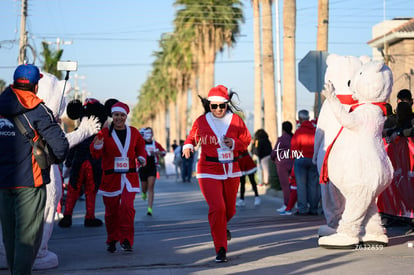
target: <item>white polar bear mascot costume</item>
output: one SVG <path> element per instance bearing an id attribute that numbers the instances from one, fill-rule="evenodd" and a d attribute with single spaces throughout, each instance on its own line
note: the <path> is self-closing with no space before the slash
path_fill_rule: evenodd
<path id="1" fill-rule="evenodd" d="M 330 248 L 340 248 L 345 249 L 354 248 L 361 242 L 365 244 L 377 244 L 388 245 L 388 239 L 381 224 L 381 220 L 377 210 L 376 197 L 391 183 L 393 176 L 393 169 L 392 164 L 387 155 L 382 138 L 382 131 L 386 115 L 385 103 L 388 99 L 392 90 L 393 78 L 391 70 L 383 62 L 374 61 L 364 64 L 351 81 L 351 88 L 354 93 L 354 98 L 360 102 L 349 110 L 342 105 L 335 95 L 335 88 L 330 82 L 326 84 L 323 93 L 329 103 L 334 114 L 341 126 L 340 132 L 333 144 L 327 151 L 327 166 L 321 171 L 343 195 L 345 199 L 345 207 L 336 233 L 331 235 L 319 238 L 318 242 L 321 247 Z"/>
<path id="2" fill-rule="evenodd" d="M 330 54 L 326 61 L 327 67 L 325 75 L 325 83 L 331 82 L 335 88 L 335 92 L 336 96 L 348 112 L 352 104 L 357 104 L 356 100 L 352 98 L 352 92 L 349 86 L 350 81 L 363 64 L 371 60 L 369 56 L 362 56 L 359 58 L 352 56 L 342 56 L 335 54 Z M 316 164 L 319 172 L 320 173 L 327 148 L 332 142 L 340 130 L 341 126 L 335 118 L 328 101 L 324 101 L 319 114 L 317 126 L 315 134 L 314 150 L 313 163 Z M 322 206 L 326 221 L 326 225 L 322 225 L 318 231 L 318 236 L 326 236 L 335 233 L 345 205 L 344 197 L 332 183 L 328 182 L 325 184 L 321 184 L 321 196 Z"/>
<path id="3" fill-rule="evenodd" d="M 32 269 L 46 269 L 53 268 L 58 266 L 58 258 L 56 254 L 48 250 L 48 242 L 52 234 L 55 214 L 58 203 L 62 195 L 62 176 L 58 165 L 52 165 L 50 172 L 51 182 L 46 186 L 47 194 L 47 198 L 44 215 L 44 225 L 42 241 Z M 60 118 L 66 106 L 65 95 L 68 94 L 71 88 L 68 82 L 65 87 L 65 81 L 57 79 L 54 75 L 48 73 L 42 72 L 43 76 L 40 80 L 37 96 L 43 100 L 48 108 L 52 110 L 56 119 Z M 77 130 L 70 133 L 66 134 L 70 148 L 99 131 L 100 125 L 97 118 L 92 117 L 90 118 L 84 118 L 81 122 Z M 7 263 L 3 243 L 4 242 L 0 241 L 0 267 L 7 267 Z M 1 236 L 3 234 L 0 229 Z"/>

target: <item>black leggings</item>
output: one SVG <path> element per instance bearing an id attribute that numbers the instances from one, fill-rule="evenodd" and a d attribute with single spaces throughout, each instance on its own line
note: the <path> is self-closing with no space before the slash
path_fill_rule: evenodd
<path id="1" fill-rule="evenodd" d="M 240 177 L 240 199 L 244 199 L 245 190 L 246 176 L 247 175 L 244 175 Z M 255 177 L 255 173 L 252 173 L 248 175 L 251 185 L 256 197 L 258 196 L 257 183 L 256 185 Z"/>

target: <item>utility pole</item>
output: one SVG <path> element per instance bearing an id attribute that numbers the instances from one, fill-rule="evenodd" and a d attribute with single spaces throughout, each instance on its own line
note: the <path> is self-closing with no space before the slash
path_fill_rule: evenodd
<path id="1" fill-rule="evenodd" d="M 328 51 L 328 35 L 329 13 L 329 0 L 318 0 L 318 14 L 317 37 L 317 43 L 316 50 L 321 51 Z M 320 110 L 322 104 L 321 91 L 316 91 L 315 95 L 314 110 L 314 116 L 318 118 Z"/>
<path id="2" fill-rule="evenodd" d="M 49 45 L 52 44 L 56 44 L 57 46 L 57 51 L 61 50 L 60 49 L 60 45 L 70 45 L 74 42 L 72 40 L 70 41 L 66 41 L 63 39 L 61 39 L 58 37 L 57 36 L 56 41 L 46 41 L 44 40 L 45 43 Z"/>
<path id="3" fill-rule="evenodd" d="M 19 51 L 19 55 L 18 62 L 19 65 L 25 63 L 26 59 L 26 55 L 27 37 L 26 27 L 27 7 L 27 0 L 22 0 L 21 18 L 20 31 Z"/>
<path id="4" fill-rule="evenodd" d="M 83 104 L 83 99 L 81 94 L 80 93 L 80 88 L 78 84 L 78 80 L 85 80 L 87 76 L 75 74 L 74 77 L 74 99 L 78 99 L 82 101 Z"/>

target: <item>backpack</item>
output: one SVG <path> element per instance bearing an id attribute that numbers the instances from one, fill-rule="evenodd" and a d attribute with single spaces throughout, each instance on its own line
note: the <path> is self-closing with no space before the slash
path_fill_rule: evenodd
<path id="1" fill-rule="evenodd" d="M 55 157 L 52 152 L 45 140 L 39 134 L 39 138 L 35 141 L 34 140 L 36 133 L 32 133 L 32 135 L 30 135 L 26 128 L 18 118 L 17 116 L 13 117 L 13 118 L 17 127 L 21 133 L 23 135 L 28 138 L 33 148 L 33 156 L 35 157 L 36 161 L 41 169 L 47 169 L 54 163 L 56 158 Z M 21 114 L 24 116 L 27 118 L 25 114 Z"/>

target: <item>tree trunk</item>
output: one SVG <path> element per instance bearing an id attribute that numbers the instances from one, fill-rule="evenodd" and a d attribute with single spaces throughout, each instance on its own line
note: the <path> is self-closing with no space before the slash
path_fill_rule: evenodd
<path id="1" fill-rule="evenodd" d="M 169 116 L 169 135 L 168 137 L 169 141 L 169 145 L 171 145 L 174 140 L 176 140 L 178 144 L 179 139 L 178 134 L 178 123 L 177 106 L 176 104 L 172 99 L 169 104 L 168 112 Z M 167 151 L 170 151 L 170 148 L 166 148 Z"/>
<path id="2" fill-rule="evenodd" d="M 254 87 L 254 133 L 259 129 L 263 128 L 263 108 L 262 110 L 263 105 L 262 86 L 262 65 L 261 58 L 262 54 L 261 49 L 260 14 L 260 9 L 259 0 L 252 0 L 253 10 L 253 20 L 254 42 L 254 60 L 255 64 Z"/>
<path id="3" fill-rule="evenodd" d="M 283 30 L 284 34 L 283 41 L 283 54 L 284 58 L 283 67 L 283 107 L 284 121 L 290 121 L 293 125 L 294 129 L 296 129 L 296 50 L 295 46 L 296 24 L 296 0 L 284 0 L 283 9 Z"/>
<path id="4" fill-rule="evenodd" d="M 262 15 L 263 23 L 262 27 L 263 37 L 263 76 L 264 102 L 264 128 L 267 133 L 272 144 L 276 142 L 278 135 L 277 131 L 276 108 L 275 85 L 274 59 L 273 42 L 273 28 L 272 11 L 271 6 L 272 8 L 271 0 L 263 0 L 262 3 Z"/>

